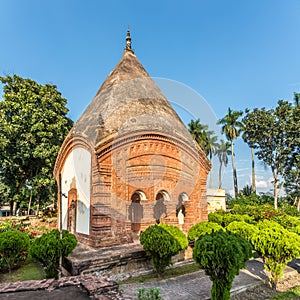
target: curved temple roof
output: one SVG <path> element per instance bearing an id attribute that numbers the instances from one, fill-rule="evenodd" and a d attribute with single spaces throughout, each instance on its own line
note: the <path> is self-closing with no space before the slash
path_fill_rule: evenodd
<path id="1" fill-rule="evenodd" d="M 71 131 L 74 136 L 81 136 L 87 139 L 91 144 L 95 146 L 105 140 L 129 133 L 150 131 L 169 135 L 175 137 L 192 146 L 195 146 L 193 139 L 173 108 L 144 68 L 139 61 L 131 48 L 131 40 L 129 30 L 126 39 L 126 46 L 122 58 L 104 82 L 91 102 L 77 122 Z"/>

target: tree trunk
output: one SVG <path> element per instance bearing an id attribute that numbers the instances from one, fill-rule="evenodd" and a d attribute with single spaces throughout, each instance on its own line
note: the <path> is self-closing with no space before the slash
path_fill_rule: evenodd
<path id="1" fill-rule="evenodd" d="M 274 188 L 274 208 L 277 209 L 278 207 L 278 191 L 277 186 L 278 180 L 278 176 L 276 173 L 274 176 L 274 180 L 273 184 Z"/>
<path id="2" fill-rule="evenodd" d="M 221 189 L 222 187 L 222 162 L 220 162 L 219 171 L 219 183 L 218 188 Z"/>
<path id="3" fill-rule="evenodd" d="M 210 174 L 210 178 L 209 187 L 212 188 L 212 154 L 210 151 L 210 160 L 209 158 L 211 165 Z"/>
<path id="4" fill-rule="evenodd" d="M 39 216 L 39 212 L 40 200 L 40 195 L 38 192 L 37 197 L 37 201 L 36 199 L 37 204 L 36 205 L 36 215 Z"/>
<path id="5" fill-rule="evenodd" d="M 235 164 L 234 153 L 234 149 L 233 140 L 231 143 L 231 149 L 232 165 L 233 172 L 234 188 L 235 198 L 236 198 L 238 194 L 238 190 L 237 175 Z"/>
<path id="6" fill-rule="evenodd" d="M 12 215 L 15 216 L 16 214 L 17 202 L 15 201 L 13 201 Z"/>
<path id="7" fill-rule="evenodd" d="M 32 188 L 30 192 L 30 197 L 28 207 L 27 215 L 30 215 L 30 212 L 32 200 Z"/>
<path id="8" fill-rule="evenodd" d="M 256 193 L 256 188 L 255 173 L 255 159 L 254 150 L 255 149 L 251 148 L 252 160 L 252 189 L 253 193 Z"/>

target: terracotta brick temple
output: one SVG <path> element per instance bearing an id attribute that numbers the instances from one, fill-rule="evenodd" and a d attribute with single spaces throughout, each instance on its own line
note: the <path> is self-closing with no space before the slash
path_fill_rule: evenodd
<path id="1" fill-rule="evenodd" d="M 95 248 L 126 244 L 138 239 L 140 233 L 149 226 L 160 222 L 177 226 L 185 232 L 194 224 L 207 219 L 206 182 L 210 164 L 203 151 L 198 146 L 173 108 L 136 57 L 131 46 L 130 32 L 127 31 L 126 44 L 122 58 L 104 82 L 95 96 L 64 141 L 57 158 L 54 172 L 59 186 L 58 197 L 58 205 L 62 228 L 67 229 L 76 235 L 80 242 Z"/>

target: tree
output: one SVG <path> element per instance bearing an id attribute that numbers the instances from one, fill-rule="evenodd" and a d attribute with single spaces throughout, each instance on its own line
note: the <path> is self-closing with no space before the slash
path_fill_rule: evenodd
<path id="1" fill-rule="evenodd" d="M 228 161 L 228 155 L 230 155 L 231 154 L 230 147 L 231 146 L 229 142 L 225 142 L 222 138 L 216 149 L 216 154 L 218 157 L 220 165 L 219 168 L 219 177 L 218 188 L 221 189 L 222 187 L 222 166 L 227 167 Z"/>
<path id="2" fill-rule="evenodd" d="M 237 197 L 238 193 L 238 188 L 237 175 L 235 163 L 234 144 L 234 140 L 240 135 L 241 129 L 243 126 L 239 119 L 243 114 L 243 112 L 241 111 L 235 111 L 230 108 L 228 108 L 228 112 L 223 118 L 218 121 L 218 124 L 222 124 L 221 131 L 224 134 L 231 145 L 231 153 L 232 163 L 233 175 L 234 187 L 235 197 Z"/>
<path id="3" fill-rule="evenodd" d="M 192 241 L 196 241 L 201 235 L 209 234 L 214 231 L 223 230 L 222 226 L 214 222 L 201 222 L 194 225 L 189 229 L 188 236 L 188 240 Z"/>
<path id="4" fill-rule="evenodd" d="M 27 256 L 30 244 L 30 240 L 28 235 L 18 230 L 9 230 L 11 231 L 1 232 L 0 235 L 0 256 L 4 263 L 8 268 L 11 274 L 11 269 L 13 265 L 25 260 Z"/>
<path id="5" fill-rule="evenodd" d="M 266 270 L 271 272 L 270 281 L 272 288 L 276 289 L 276 285 L 283 274 L 283 270 L 286 266 L 288 262 L 300 255 L 300 238 L 296 233 L 290 232 L 274 221 L 265 220 L 257 224 L 259 231 L 252 236 L 251 241 L 255 249 L 260 255 L 263 259 Z"/>
<path id="6" fill-rule="evenodd" d="M 142 244 L 146 254 L 150 256 L 154 269 L 157 273 L 158 277 L 161 277 L 164 271 L 167 266 L 171 265 L 171 260 L 172 256 L 178 254 L 181 249 L 182 249 L 180 243 L 167 231 L 162 227 L 158 225 L 154 225 L 148 227 L 140 236 L 140 243 Z"/>
<path id="7" fill-rule="evenodd" d="M 209 234 L 201 235 L 195 244 L 193 251 L 193 259 L 199 264 L 200 268 L 205 269 L 205 274 L 209 276 L 213 283 L 211 294 L 211 300 L 226 300 L 230 299 L 230 290 L 235 276 L 239 274 L 239 270 L 245 267 L 245 264 L 252 255 L 252 248 L 250 243 L 246 240 L 238 235 L 220 230 Z"/>
<path id="8" fill-rule="evenodd" d="M 33 257 L 37 259 L 44 265 L 47 278 L 58 278 L 59 258 L 62 257 L 67 257 L 75 248 L 77 244 L 77 240 L 74 234 L 70 233 L 66 230 L 62 230 L 62 238 L 60 238 L 60 233 L 56 228 L 50 232 L 44 234 L 35 240 L 32 245 L 30 249 L 30 253 Z"/>
<path id="9" fill-rule="evenodd" d="M 255 155 L 254 148 L 251 147 L 251 159 L 252 165 L 251 163 L 252 175 L 252 189 L 253 193 L 256 193 L 256 187 L 255 170 Z M 243 131 L 242 136 L 242 137 L 245 143 L 247 139 L 246 134 L 244 130 L 245 126 L 242 121 L 243 126 L 242 131 Z M 249 111 L 249 109 L 246 109 L 245 112 L 248 113 Z"/>
<path id="10" fill-rule="evenodd" d="M 36 193 L 37 200 L 44 193 L 45 198 L 51 197 L 55 188 L 55 181 L 52 172 L 56 157 L 63 141 L 70 129 L 73 123 L 67 116 L 68 110 L 65 106 L 67 101 L 61 95 L 57 90 L 56 86 L 49 84 L 41 85 L 30 79 L 24 79 L 16 75 L 12 76 L 0 77 L 3 87 L 3 99 L 0 103 L 0 140 L 5 141 L 1 144 L 2 149 L 0 156 L 0 181 L 10 188 L 10 203 L 13 204 L 13 214 L 15 214 L 17 205 L 21 200 L 22 196 L 21 190 L 29 183 Z"/>
<path id="11" fill-rule="evenodd" d="M 297 207 L 300 212 L 300 106 L 299 102 L 300 98 L 299 92 L 294 94 L 295 105 L 293 106 L 293 110 L 290 123 L 289 121 L 289 126 L 287 129 L 287 135 L 289 142 L 290 140 L 291 151 L 283 173 L 284 182 L 284 186 L 288 199 L 297 206 Z"/>
<path id="12" fill-rule="evenodd" d="M 208 130 L 208 126 L 206 125 L 201 124 L 200 120 L 199 118 L 194 121 L 192 119 L 190 123 L 188 123 L 189 130 L 192 136 L 202 149 L 209 158 L 209 160 L 212 164 L 212 158 L 215 153 L 216 150 L 218 145 L 217 141 L 217 137 L 213 131 Z M 210 174 L 210 182 L 209 186 L 212 187 L 212 169 L 211 167 Z"/>
<path id="13" fill-rule="evenodd" d="M 273 175 L 274 201 L 274 206 L 277 210 L 278 204 L 278 192 L 279 176 L 284 174 L 285 171 L 292 160 L 293 147 L 294 148 L 300 147 L 295 145 L 293 139 L 295 135 L 295 132 L 291 133 L 291 126 L 293 111 L 292 105 L 285 101 L 279 100 L 276 108 L 268 110 L 264 108 L 260 109 L 256 108 L 252 111 L 247 112 L 243 119 L 244 129 L 244 134 L 243 136 L 245 141 L 250 147 L 255 149 L 257 157 L 270 167 Z"/>

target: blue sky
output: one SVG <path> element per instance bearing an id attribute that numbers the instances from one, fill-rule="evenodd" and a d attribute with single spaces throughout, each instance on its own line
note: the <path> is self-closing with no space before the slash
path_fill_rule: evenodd
<path id="1" fill-rule="evenodd" d="M 163 92 L 165 80 L 178 83 L 199 96 L 191 99 L 183 98 L 179 100 L 173 95 L 166 95 L 169 99 L 184 108 L 178 111 L 186 122 L 190 115 L 202 119 L 201 112 L 211 110 L 216 119 L 223 117 L 229 107 L 235 110 L 243 110 L 247 108 L 275 106 L 278 99 L 293 100 L 293 92 L 300 92 L 300 0 L 227 0 L 169 1 L 99 1 L 53 0 L 49 1 L 31 0 L 0 0 L 0 21 L 1 35 L 0 58 L 0 75 L 14 74 L 33 79 L 42 84 L 50 82 L 57 85 L 64 97 L 68 99 L 69 116 L 76 121 L 93 97 L 104 80 L 120 59 L 123 52 L 127 27 L 131 25 L 132 45 L 137 56 L 151 76 L 159 78 L 158 85 L 163 80 Z M 236 141 L 236 160 L 240 188 L 250 181 L 250 151 L 242 141 Z M 270 190 L 270 172 L 262 167 L 258 162 L 257 178 L 262 191 Z M 224 174 L 224 186 L 228 191 L 232 189 L 232 178 L 230 165 Z"/>

